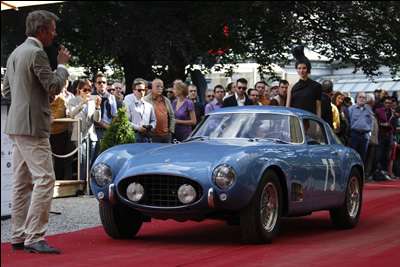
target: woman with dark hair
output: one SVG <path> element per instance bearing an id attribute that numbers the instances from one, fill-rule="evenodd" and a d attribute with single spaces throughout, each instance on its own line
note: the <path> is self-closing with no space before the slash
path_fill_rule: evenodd
<path id="1" fill-rule="evenodd" d="M 297 71 L 301 79 L 294 85 L 292 89 L 288 89 L 286 107 L 292 107 L 302 109 L 313 113 L 320 117 L 321 117 L 321 99 L 322 89 L 321 84 L 309 78 L 309 74 L 311 73 L 311 66 L 310 62 L 307 57 L 304 56 L 304 46 L 296 46 L 292 51 L 293 56 L 298 60 L 295 65 Z"/>
<path id="2" fill-rule="evenodd" d="M 190 135 L 192 131 L 192 127 L 191 126 L 196 124 L 196 118 L 193 101 L 187 99 L 188 93 L 189 95 L 188 87 L 185 83 L 181 82 L 177 82 L 179 83 L 174 84 L 174 94 L 177 98 L 173 101 L 172 105 L 175 117 L 175 129 L 174 138 L 178 141 L 182 141 L 186 139 Z"/>
<path id="3" fill-rule="evenodd" d="M 101 114 L 100 107 L 102 100 L 100 96 L 96 95 L 91 95 L 92 89 L 92 85 L 90 81 L 86 79 L 78 81 L 77 90 L 79 93 L 79 95 L 69 101 L 70 115 L 72 119 L 81 119 L 81 125 L 80 129 L 81 133 L 78 133 L 78 128 L 75 122 L 74 125 L 71 140 L 76 142 L 78 139 L 78 134 L 82 134 L 82 138 L 81 143 L 82 143 L 81 180 L 86 180 L 86 165 L 87 145 L 86 141 L 89 137 L 89 170 L 90 168 L 90 164 L 93 157 L 94 152 L 96 143 L 98 140 L 95 130 L 94 126 L 94 122 L 100 122 L 101 118 Z"/>
<path id="4" fill-rule="evenodd" d="M 338 91 L 339 92 L 336 92 L 332 98 L 332 102 L 337 108 L 339 112 L 340 124 L 339 130 L 336 133 L 344 145 L 347 146 L 349 145 L 349 141 L 347 133 L 348 131 L 349 125 L 343 110 L 344 108 L 344 100 L 345 96 L 342 92 Z"/>

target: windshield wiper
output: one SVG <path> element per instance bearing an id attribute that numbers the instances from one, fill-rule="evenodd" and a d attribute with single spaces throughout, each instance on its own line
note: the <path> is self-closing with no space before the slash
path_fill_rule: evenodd
<path id="1" fill-rule="evenodd" d="M 210 139 L 210 137 L 208 136 L 194 136 L 196 137 L 192 137 L 188 139 L 181 141 L 183 142 L 187 142 L 199 139 L 202 141 L 204 141 L 206 139 Z"/>
<path id="2" fill-rule="evenodd" d="M 266 140 L 271 141 L 275 143 L 292 144 L 290 143 L 292 142 L 288 142 L 280 139 L 274 138 L 263 138 Z"/>

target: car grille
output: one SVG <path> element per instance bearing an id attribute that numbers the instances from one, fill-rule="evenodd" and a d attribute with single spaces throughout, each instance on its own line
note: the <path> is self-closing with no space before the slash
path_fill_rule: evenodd
<path id="1" fill-rule="evenodd" d="M 195 181 L 191 179 L 183 177 L 178 176 L 162 175 L 141 175 L 139 176 L 134 176 L 126 178 L 120 181 L 117 189 L 120 195 L 127 200 L 130 201 L 127 196 L 126 190 L 129 185 L 134 182 L 141 184 L 143 187 L 145 192 L 144 197 L 138 204 L 146 206 L 161 207 L 173 207 L 186 206 L 178 198 L 177 193 L 180 186 L 184 184 L 189 184 L 195 189 L 196 193 L 196 198 L 194 203 L 200 200 L 203 195 L 203 189 L 201 185 Z"/>

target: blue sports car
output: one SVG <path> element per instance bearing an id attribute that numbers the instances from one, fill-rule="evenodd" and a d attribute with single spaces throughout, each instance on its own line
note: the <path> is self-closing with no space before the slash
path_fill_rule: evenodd
<path id="1" fill-rule="evenodd" d="M 220 219 L 225 220 L 230 224 L 239 224 L 244 238 L 250 244 L 271 243 L 277 234 L 282 216 L 301 216 L 308 215 L 315 211 L 329 210 L 332 222 L 338 229 L 348 229 L 354 227 L 359 219 L 362 203 L 362 191 L 364 183 L 364 169 L 362 161 L 358 153 L 350 148 L 343 146 L 328 124 L 313 114 L 299 109 L 268 106 L 244 106 L 218 109 L 208 114 L 187 140 L 174 144 L 138 143 L 115 146 L 102 153 L 97 159 L 91 171 L 91 188 L 99 203 L 99 210 L 102 223 L 107 234 L 113 238 L 133 238 L 140 229 L 143 222 L 148 222 L 152 219 L 173 219 L 181 222 L 189 220 Z"/>

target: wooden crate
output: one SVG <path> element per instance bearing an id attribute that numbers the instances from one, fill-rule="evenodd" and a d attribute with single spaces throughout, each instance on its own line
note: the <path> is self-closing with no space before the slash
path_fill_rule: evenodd
<path id="1" fill-rule="evenodd" d="M 85 185 L 85 181 L 77 180 L 56 180 L 54 190 L 53 198 L 71 196 L 76 196 L 79 190 L 83 191 Z"/>

